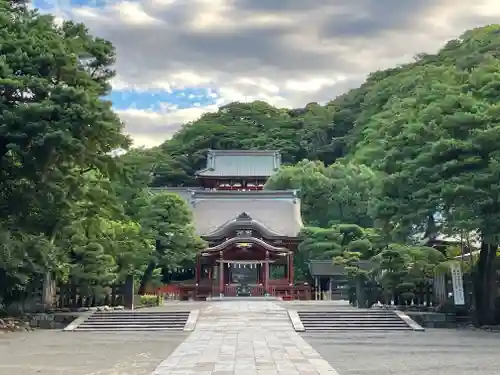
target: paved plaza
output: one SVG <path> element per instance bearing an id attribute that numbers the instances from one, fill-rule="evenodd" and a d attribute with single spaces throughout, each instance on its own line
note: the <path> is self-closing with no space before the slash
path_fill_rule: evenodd
<path id="1" fill-rule="evenodd" d="M 342 375 L 493 375 L 500 374 L 499 354 L 500 350 L 500 334 L 492 332 L 486 332 L 479 330 L 429 329 L 424 332 L 351 332 L 323 334 L 309 334 L 305 332 L 302 336 Z"/>
<path id="2" fill-rule="evenodd" d="M 213 303 L 201 312 L 195 331 L 155 370 L 154 375 L 339 375 L 328 362 L 322 358 L 311 346 L 294 331 L 288 317 L 287 311 L 276 303 L 267 301 L 232 301 Z"/>
<path id="3" fill-rule="evenodd" d="M 106 333 L 45 331 L 0 334 L 0 375 L 182 375 L 306 375 L 333 374 L 348 375 L 389 375 L 393 374 L 418 375 L 499 375 L 498 354 L 500 350 L 500 334 L 480 331 L 443 329 L 420 332 L 352 332 L 320 334 L 303 333 L 299 334 L 292 330 L 285 307 L 298 308 L 297 304 L 262 301 L 243 302 L 237 301 L 194 303 L 188 305 L 201 310 L 196 329 L 191 334 L 180 332 L 112 332 Z M 187 303 L 163 307 L 168 308 L 188 309 Z"/>
<path id="4" fill-rule="evenodd" d="M 170 355 L 175 349 L 189 334 L 181 332 L 174 333 L 152 332 L 63 332 L 59 330 L 39 330 L 32 332 L 20 332 L 0 334 L 0 375 L 150 375 L 159 363 Z"/>

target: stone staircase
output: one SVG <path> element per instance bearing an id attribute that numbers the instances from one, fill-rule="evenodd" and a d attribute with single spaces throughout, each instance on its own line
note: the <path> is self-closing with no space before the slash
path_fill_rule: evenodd
<path id="1" fill-rule="evenodd" d="M 390 310 L 358 309 L 339 309 L 337 310 L 324 311 L 318 310 L 302 311 L 298 311 L 298 316 L 306 332 L 355 331 L 395 331 L 424 330 L 403 313 Z"/>
<path id="2" fill-rule="evenodd" d="M 138 311 L 105 311 L 94 313 L 81 323 L 72 328 L 67 330 L 74 331 L 165 331 L 183 331 L 190 315 L 190 311 L 150 311 L 146 312 Z"/>

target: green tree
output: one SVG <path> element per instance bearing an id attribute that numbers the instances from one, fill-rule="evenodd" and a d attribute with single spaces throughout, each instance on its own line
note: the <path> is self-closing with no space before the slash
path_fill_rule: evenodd
<path id="1" fill-rule="evenodd" d="M 446 257 L 439 251 L 433 248 L 423 246 L 414 246 L 398 244 L 391 244 L 372 258 L 376 265 L 372 271 L 382 288 L 384 298 L 388 303 L 393 297 L 396 301 L 398 296 L 401 296 L 406 302 L 414 298 L 417 286 L 423 285 L 429 280 L 433 278 L 435 270 L 439 265 L 446 261 Z"/>
<path id="2" fill-rule="evenodd" d="M 482 238 L 481 251 L 477 268 L 475 286 L 477 324 L 492 324 L 495 320 L 496 271 L 495 260 L 498 246 L 499 210 L 500 204 L 498 183 L 500 170 L 498 147 L 500 132 L 498 113 L 498 82 L 500 65 L 497 58 L 500 26 L 490 26 L 470 31 L 462 35 L 460 39 L 450 42 L 436 55 L 422 57 L 415 63 L 401 68 L 382 82 L 379 87 L 404 87 L 394 95 L 364 124 L 363 140 L 354 158 L 362 163 L 371 160 L 370 166 L 386 173 L 382 189 L 384 207 L 381 212 L 384 219 L 408 228 L 424 227 L 428 217 L 438 211 L 443 217 L 443 229 L 454 232 L 478 230 Z"/>
<path id="3" fill-rule="evenodd" d="M 338 162 L 326 167 L 322 162 L 304 160 L 293 166 L 285 166 L 267 181 L 265 188 L 271 190 L 298 189 L 301 200 L 303 217 L 309 225 L 327 227 L 335 224 L 350 223 L 366 227 L 372 226 L 371 210 L 376 198 L 375 194 L 378 181 L 377 175 L 366 166 L 347 163 Z"/>
<path id="4" fill-rule="evenodd" d="M 100 241 L 104 222 L 125 220 L 121 205 L 109 187 L 109 178 L 121 170 L 110 152 L 117 148 L 126 148 L 130 141 L 122 132 L 122 124 L 111 108 L 111 103 L 101 99 L 110 92 L 109 80 L 113 75 L 114 49 L 110 42 L 91 36 L 83 25 L 68 21 L 57 27 L 52 16 L 38 14 L 14 1 L 0 1 L 0 107 L 0 154 L 2 165 L 0 172 L 0 223 L 1 233 L 0 279 L 6 288 L 1 288 L 0 299 L 17 291 L 35 287 L 46 274 L 55 274 L 62 280 L 78 280 L 90 287 L 116 278 L 116 255 Z"/>
<path id="5" fill-rule="evenodd" d="M 376 238 L 373 234 L 372 230 L 362 228 L 356 225 L 350 224 L 338 224 L 328 228 L 308 227 L 304 228 L 300 235 L 301 241 L 298 248 L 298 252 L 304 261 L 303 267 L 307 267 L 307 262 L 312 259 L 317 260 L 332 260 L 341 257 L 347 253 L 358 253 L 361 259 L 370 259 L 374 254 L 375 248 L 370 240 Z"/>
<path id="6" fill-rule="evenodd" d="M 141 283 L 141 289 L 142 291 L 152 277 L 155 269 L 159 266 L 164 269 L 173 269 L 179 267 L 185 262 L 193 261 L 197 253 L 203 249 L 206 244 L 196 235 L 194 227 L 192 223 L 192 212 L 185 201 L 176 194 L 165 192 L 154 195 L 150 200 L 148 206 L 143 208 L 141 224 L 151 238 L 155 240 L 156 244 L 156 250 L 150 259 L 150 263 L 144 273 Z"/>

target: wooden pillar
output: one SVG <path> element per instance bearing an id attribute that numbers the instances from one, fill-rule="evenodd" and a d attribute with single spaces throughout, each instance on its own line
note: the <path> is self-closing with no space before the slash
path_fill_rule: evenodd
<path id="1" fill-rule="evenodd" d="M 332 300 L 332 276 L 330 276 L 329 279 L 329 291 L 328 300 Z"/>
<path id="2" fill-rule="evenodd" d="M 220 255 L 219 272 L 219 289 L 220 297 L 222 297 L 224 293 L 224 268 L 223 257 L 223 253 L 224 252 L 220 251 Z"/>
<path id="3" fill-rule="evenodd" d="M 266 254 L 264 266 L 264 292 L 267 293 L 268 293 L 268 288 L 269 270 L 269 251 L 266 251 Z"/>
<path id="4" fill-rule="evenodd" d="M 320 281 L 318 276 L 316 276 L 315 279 L 315 300 L 320 300 Z"/>
<path id="5" fill-rule="evenodd" d="M 196 257 L 196 265 L 195 274 L 196 284 L 199 284 L 201 279 L 201 257 L 199 253 Z"/>
<path id="6" fill-rule="evenodd" d="M 289 284 L 294 285 L 294 253 L 292 252 L 289 253 L 288 272 L 289 280 Z"/>
<path id="7" fill-rule="evenodd" d="M 132 275 L 127 275 L 124 282 L 122 291 L 123 293 L 124 304 L 124 308 L 128 310 L 133 310 L 134 308 L 134 294 L 135 296 L 134 287 L 134 276 Z"/>

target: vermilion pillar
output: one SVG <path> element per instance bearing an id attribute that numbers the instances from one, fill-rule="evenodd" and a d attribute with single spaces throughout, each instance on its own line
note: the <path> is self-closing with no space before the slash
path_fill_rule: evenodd
<path id="1" fill-rule="evenodd" d="M 294 253 L 292 252 L 289 253 L 288 262 L 288 270 L 289 284 L 294 284 Z"/>
<path id="2" fill-rule="evenodd" d="M 199 254 L 196 257 L 196 266 L 195 273 L 196 283 L 198 284 L 200 283 L 201 275 L 201 258 Z"/>
<path id="3" fill-rule="evenodd" d="M 264 266 L 264 292 L 267 293 L 268 293 L 268 288 L 269 270 L 269 251 L 266 251 L 265 261 Z"/>
<path id="4" fill-rule="evenodd" d="M 219 292 L 221 297 L 223 296 L 224 290 L 224 268 L 223 257 L 223 253 L 224 252 L 220 251 L 219 274 Z"/>

